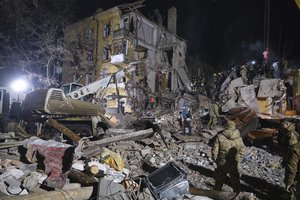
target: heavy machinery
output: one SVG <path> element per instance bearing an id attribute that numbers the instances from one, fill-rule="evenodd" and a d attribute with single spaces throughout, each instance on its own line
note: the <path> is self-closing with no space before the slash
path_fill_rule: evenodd
<path id="1" fill-rule="evenodd" d="M 126 73 L 129 73 L 135 71 L 139 62 L 132 62 L 126 67 L 121 70 L 111 74 L 101 79 L 91 83 L 85 86 L 80 85 L 82 84 L 74 83 L 64 84 L 61 89 L 63 90 L 67 97 L 78 100 L 89 101 L 95 103 L 101 104 L 109 110 L 108 105 L 110 100 L 114 102 L 109 105 L 116 105 L 111 107 L 117 108 L 119 112 L 121 104 L 127 104 L 127 94 L 125 90 L 125 77 Z M 113 93 L 109 96 L 103 96 L 108 93 Z M 108 89 L 112 89 L 111 92 L 107 92 Z"/>
<path id="2" fill-rule="evenodd" d="M 27 133 L 49 135 L 53 140 L 60 136 L 60 132 L 58 130 L 47 123 L 47 119 L 53 119 L 72 131 L 81 136 L 99 136 L 105 133 L 108 128 L 112 124 L 105 115 L 106 111 L 99 101 L 103 99 L 104 90 L 114 86 L 116 91 L 119 91 L 118 88 L 124 88 L 125 92 L 125 82 L 119 81 L 125 77 L 125 73 L 134 71 L 136 67 L 135 63 L 131 63 L 125 68 L 102 79 L 85 86 L 76 83 L 66 84 L 60 89 L 54 88 L 38 90 L 27 93 L 25 99 L 19 107 L 22 108 L 15 116 L 19 119 L 14 120 L 15 122 L 24 121 L 26 122 L 26 128 Z M 5 96 L 6 92 L 0 89 L 0 105 L 6 105 Z M 116 103 L 118 109 L 119 108 L 121 95 L 117 94 Z M 10 107 L 5 109 L 1 107 L 0 111 L 11 113 Z"/>
<path id="3" fill-rule="evenodd" d="M 39 123 L 42 125 L 42 133 L 48 133 L 51 137 L 55 137 L 59 135 L 57 130 L 48 126 L 46 122 L 49 118 L 57 120 L 61 124 L 73 131 L 81 136 L 98 136 L 103 133 L 107 130 L 109 126 L 109 122 L 104 115 L 105 111 L 101 105 L 91 103 L 69 98 L 67 98 L 61 89 L 52 88 L 50 89 L 46 89 L 38 90 L 31 92 L 27 94 L 22 106 L 22 120 L 28 122 L 28 125 L 32 124 L 31 125 Z M 31 126 L 27 126 L 27 132 L 31 133 L 30 132 L 30 127 Z"/>

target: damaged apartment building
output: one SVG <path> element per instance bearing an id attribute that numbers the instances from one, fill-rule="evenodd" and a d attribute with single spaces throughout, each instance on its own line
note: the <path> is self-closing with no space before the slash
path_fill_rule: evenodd
<path id="1" fill-rule="evenodd" d="M 186 43 L 176 35 L 176 28 L 177 12 L 175 7 L 168 9 L 168 20 L 167 29 L 162 25 L 162 21 L 156 20 L 150 20 L 143 15 L 138 11 L 127 5 L 113 7 L 107 10 L 98 9 L 94 15 L 84 19 L 67 27 L 65 33 L 65 39 L 66 45 L 72 49 L 71 62 L 65 62 L 63 70 L 63 83 L 68 84 L 74 82 L 84 85 L 89 85 L 122 70 L 125 70 L 125 76 L 119 79 L 115 78 L 106 85 L 101 87 L 103 93 L 103 87 L 105 87 L 105 94 L 99 95 L 105 99 L 104 105 L 110 108 L 114 108 L 118 107 L 120 99 L 127 105 L 129 99 L 141 102 L 145 100 L 147 94 L 171 93 L 183 87 L 190 88 L 190 82 L 187 75 L 187 69 L 185 61 L 186 47 Z M 139 88 L 143 88 L 144 92 L 138 91 Z"/>

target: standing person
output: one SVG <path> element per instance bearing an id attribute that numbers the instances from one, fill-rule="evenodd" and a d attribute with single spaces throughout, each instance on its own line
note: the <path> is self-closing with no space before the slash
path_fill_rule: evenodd
<path id="1" fill-rule="evenodd" d="M 247 72 L 247 80 L 249 85 L 252 84 L 253 84 L 253 80 L 255 76 L 254 66 L 252 65 L 250 65 Z"/>
<path id="2" fill-rule="evenodd" d="M 291 122 L 285 120 L 282 124 L 284 131 L 285 131 L 281 139 L 280 144 L 282 148 L 281 149 L 283 155 L 283 159 L 282 163 L 284 167 L 285 166 L 287 162 L 287 155 L 292 146 L 298 143 L 299 141 L 299 135 L 296 131 L 295 128 L 295 124 Z"/>
<path id="3" fill-rule="evenodd" d="M 240 192 L 240 180 L 239 165 L 244 155 L 245 147 L 239 131 L 236 127 L 235 123 L 232 121 L 228 121 L 225 129 L 217 135 L 213 144 L 212 149 L 212 156 L 213 160 L 217 163 L 217 167 L 215 171 L 215 185 L 214 190 L 221 190 L 226 177 L 229 173 L 231 181 L 233 190 L 238 193 Z"/>
<path id="4" fill-rule="evenodd" d="M 219 107 L 216 102 L 213 102 L 210 106 L 209 112 L 210 118 L 208 123 L 209 129 L 213 130 L 215 127 L 218 121 L 219 113 Z"/>
<path id="5" fill-rule="evenodd" d="M 284 85 L 286 88 L 286 98 L 288 110 L 293 110 L 293 89 L 290 83 L 288 82 L 290 81 L 286 81 Z"/>
<path id="6" fill-rule="evenodd" d="M 300 165 L 299 161 L 300 157 L 300 143 L 298 143 L 291 147 L 291 148 L 288 153 L 287 166 L 286 164 L 285 173 L 285 179 L 284 177 L 285 188 L 290 194 L 290 199 L 293 200 L 299 200 L 300 198 L 300 173 L 299 169 Z"/>
<path id="7" fill-rule="evenodd" d="M 191 116 L 190 109 L 186 106 L 185 105 L 181 113 L 182 115 L 183 122 L 182 126 L 183 130 L 183 134 L 186 134 L 191 135 Z M 188 128 L 188 132 L 187 130 Z"/>
<path id="8" fill-rule="evenodd" d="M 244 84 L 247 84 L 247 66 L 246 65 L 242 65 L 241 70 L 240 72 L 241 76 L 242 79 Z"/>

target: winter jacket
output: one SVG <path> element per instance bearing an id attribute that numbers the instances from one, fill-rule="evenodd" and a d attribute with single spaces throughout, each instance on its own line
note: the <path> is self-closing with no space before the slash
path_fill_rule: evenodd
<path id="1" fill-rule="evenodd" d="M 221 132 L 217 135 L 212 147 L 212 156 L 213 160 L 215 160 L 217 164 L 222 165 L 226 164 L 227 162 L 234 163 L 239 163 L 242 159 L 244 154 L 245 148 L 242 138 L 241 138 L 239 130 L 236 129 L 236 126 L 234 122 L 228 120 L 226 129 Z"/>
<path id="2" fill-rule="evenodd" d="M 292 124 L 287 128 L 287 132 L 284 135 L 281 141 L 282 146 L 283 145 L 286 145 L 288 147 L 294 146 L 293 145 L 298 143 L 299 135 L 295 130 L 295 126 L 296 125 Z"/>
<path id="3" fill-rule="evenodd" d="M 285 170 L 285 176 L 284 183 L 287 185 L 292 185 L 294 182 L 296 175 L 298 174 L 298 176 L 296 180 L 298 180 L 299 183 L 300 174 L 298 172 L 300 165 L 299 161 L 300 157 L 300 143 L 297 143 L 290 149 L 288 155 L 287 164 Z"/>

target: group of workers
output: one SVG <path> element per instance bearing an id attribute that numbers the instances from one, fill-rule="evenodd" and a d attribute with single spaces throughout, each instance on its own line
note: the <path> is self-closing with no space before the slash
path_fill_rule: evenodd
<path id="1" fill-rule="evenodd" d="M 239 131 L 236 127 L 236 123 L 228 119 L 225 125 L 225 129 L 219 132 L 214 139 L 212 145 L 212 159 L 216 162 L 217 166 L 215 173 L 215 183 L 214 190 L 222 190 L 226 177 L 229 173 L 233 191 L 238 193 L 241 191 L 239 165 L 243 159 L 245 150 L 245 146 Z M 300 171 L 297 169 L 300 169 L 300 146 L 299 135 L 296 131 L 295 124 L 289 121 L 285 120 L 281 123 L 283 132 L 278 143 L 280 151 L 283 157 L 283 161 L 282 163 L 285 168 L 285 177 L 284 181 L 286 190 L 290 196 L 289 199 L 293 200 L 300 199 Z M 179 121 L 183 134 L 191 135 L 191 115 L 189 107 L 185 105 L 181 111 Z M 219 115 L 217 103 L 213 102 L 210 107 L 210 119 L 208 125 L 209 129 L 215 129 L 216 123 L 217 125 Z"/>

